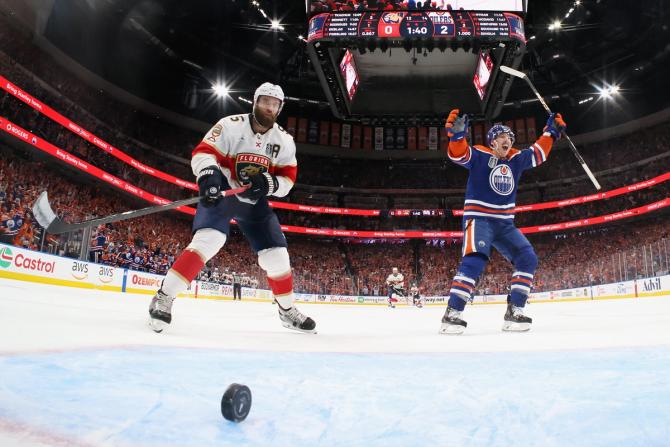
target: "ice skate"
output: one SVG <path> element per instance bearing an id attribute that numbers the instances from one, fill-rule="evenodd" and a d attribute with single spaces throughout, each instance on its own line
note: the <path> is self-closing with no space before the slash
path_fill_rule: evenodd
<path id="1" fill-rule="evenodd" d="M 287 328 L 306 333 L 316 333 L 316 323 L 311 318 L 304 315 L 294 306 L 286 310 L 285 310 L 280 306 L 278 306 L 279 316 L 283 326 Z"/>
<path id="2" fill-rule="evenodd" d="M 457 335 L 462 334 L 467 326 L 467 322 L 459 318 L 463 312 L 452 308 L 448 307 L 442 319 L 442 324 L 440 330 L 440 334 Z"/>
<path id="3" fill-rule="evenodd" d="M 160 290 L 158 290 L 152 300 L 149 309 L 150 318 L 149 323 L 150 326 L 155 332 L 160 333 L 165 327 L 171 323 L 171 308 L 175 298 L 167 295 Z"/>
<path id="4" fill-rule="evenodd" d="M 503 331 L 518 332 L 524 332 L 530 330 L 532 322 L 531 318 L 524 315 L 524 308 L 515 306 L 510 301 L 507 306 L 507 310 L 504 317 L 504 323 L 502 329 Z"/>

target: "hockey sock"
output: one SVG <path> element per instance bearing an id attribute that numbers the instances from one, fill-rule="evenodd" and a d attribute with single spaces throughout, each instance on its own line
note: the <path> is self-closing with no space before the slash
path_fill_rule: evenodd
<path id="1" fill-rule="evenodd" d="M 213 257 L 221 248 L 225 244 L 226 238 L 225 234 L 213 229 L 201 229 L 196 232 L 191 242 L 177 259 L 168 272 L 161 287 L 162 292 L 170 296 L 176 296 L 186 290 L 191 282 L 202 269 L 207 261 Z"/>
<path id="2" fill-rule="evenodd" d="M 292 273 L 290 272 L 282 277 L 274 278 L 268 277 L 268 283 L 276 300 L 282 309 L 286 310 L 292 307 L 293 303 L 293 286 Z"/>
<path id="3" fill-rule="evenodd" d="M 268 283 L 279 306 L 285 310 L 290 309 L 293 305 L 294 298 L 292 274 L 288 252 L 285 247 L 275 247 L 268 249 L 262 250 L 258 252 L 258 258 L 259 266 L 267 272 Z"/>
<path id="4" fill-rule="evenodd" d="M 517 307 L 524 307 L 530 293 L 534 276 L 538 261 L 535 253 L 532 247 L 528 246 L 523 248 L 514 261 L 516 271 L 512 274 L 510 300 L 513 305 Z"/>
<path id="5" fill-rule="evenodd" d="M 456 274 L 452 282 L 448 306 L 459 311 L 463 311 L 466 303 L 470 298 L 474 292 L 474 288 L 477 280 L 485 268 L 488 257 L 477 253 L 464 256 Z"/>

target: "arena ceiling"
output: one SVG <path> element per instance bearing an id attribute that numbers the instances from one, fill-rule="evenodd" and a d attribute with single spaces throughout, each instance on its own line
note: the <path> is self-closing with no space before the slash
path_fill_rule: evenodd
<path id="1" fill-rule="evenodd" d="M 250 98 L 256 85 L 267 80 L 281 83 L 288 95 L 306 100 L 325 101 L 325 97 L 304 50 L 304 42 L 298 37 L 307 33 L 305 3 L 301 1 L 183 0 L 55 0 L 44 30 L 45 37 L 89 68 L 127 90 L 156 103 L 205 121 L 214 121 L 223 113 L 232 113 L 249 108 L 240 97 Z M 531 37 L 522 66 L 545 96 L 553 98 L 552 107 L 570 114 L 573 130 L 587 130 L 614 124 L 667 107 L 670 103 L 668 80 L 670 72 L 670 18 L 668 2 L 661 0 L 583 0 L 576 6 L 574 0 L 530 0 L 526 21 L 527 37 Z M 542 112 L 526 86 L 518 81 L 510 93 L 502 118 Z M 232 89 L 231 98 L 223 102 L 212 95 L 211 86 L 217 82 L 224 82 Z M 597 90 L 604 85 L 620 87 L 619 93 L 609 100 L 600 97 Z M 299 101 L 287 107 L 315 107 L 322 113 L 329 112 L 326 107 Z M 278 19 L 284 30 L 271 30 L 271 19 Z M 551 30 L 548 26 L 558 19 L 562 22 L 560 28 Z"/>

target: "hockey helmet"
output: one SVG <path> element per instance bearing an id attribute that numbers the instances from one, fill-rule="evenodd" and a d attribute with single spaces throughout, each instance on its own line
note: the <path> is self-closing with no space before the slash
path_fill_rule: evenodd
<path id="1" fill-rule="evenodd" d="M 515 135 L 511 128 L 502 124 L 498 123 L 491 127 L 487 133 L 487 144 L 490 148 L 492 141 L 496 138 L 501 134 L 506 133 L 508 134 L 513 145 L 515 140 Z"/>
<path id="2" fill-rule="evenodd" d="M 256 90 L 254 94 L 253 106 L 255 107 L 258 99 L 261 96 L 267 96 L 276 98 L 280 100 L 280 104 L 277 116 L 281 111 L 283 107 L 285 98 L 284 93 L 281 87 L 277 85 L 267 82 L 265 82 L 259 86 Z"/>

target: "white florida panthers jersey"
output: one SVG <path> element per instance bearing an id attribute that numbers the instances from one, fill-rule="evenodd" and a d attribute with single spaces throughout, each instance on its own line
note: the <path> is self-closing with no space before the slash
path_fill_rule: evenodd
<path id="1" fill-rule="evenodd" d="M 404 275 L 400 273 L 396 273 L 398 274 L 389 274 L 386 281 L 388 285 L 398 287 L 403 287 L 404 279 Z"/>
<path id="2" fill-rule="evenodd" d="M 296 150 L 292 136 L 275 123 L 273 127 L 263 134 L 255 133 L 251 126 L 251 114 L 230 115 L 223 118 L 213 126 L 194 150 L 191 163 L 196 178 L 201 170 L 211 165 L 218 164 L 231 187 L 235 188 L 247 183 L 249 176 L 259 173 L 268 172 L 276 176 L 278 181 L 278 187 L 273 195 L 279 197 L 286 196 L 294 185 L 297 175 L 297 162 L 295 154 Z M 254 202 L 237 196 L 239 200 L 250 203 Z"/>

